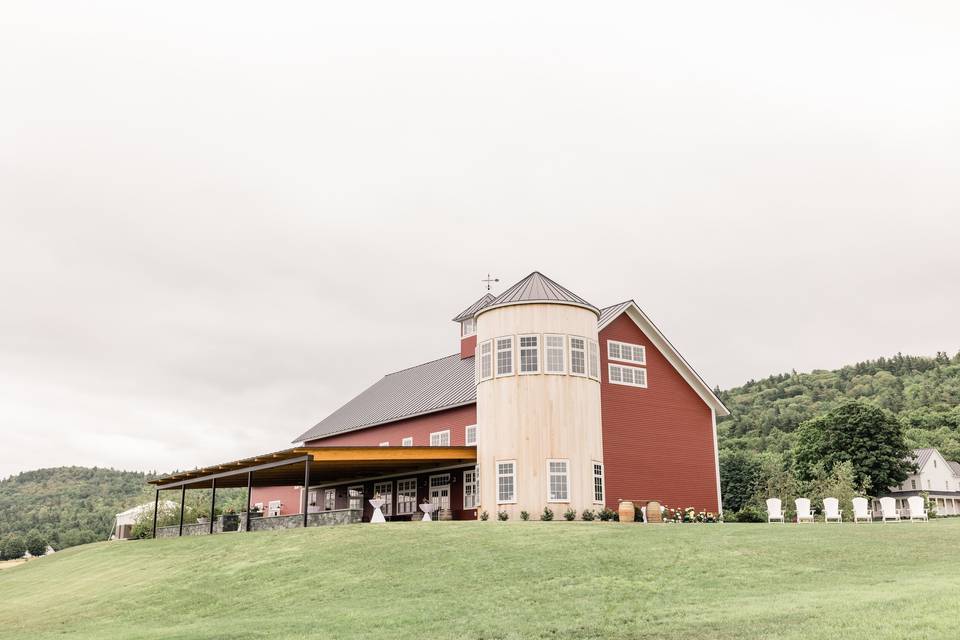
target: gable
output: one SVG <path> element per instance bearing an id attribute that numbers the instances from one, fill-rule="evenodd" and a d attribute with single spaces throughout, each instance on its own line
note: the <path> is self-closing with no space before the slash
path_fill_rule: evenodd
<path id="1" fill-rule="evenodd" d="M 692 392 L 719 416 L 729 416 L 729 411 L 712 390 L 693 368 L 633 301 L 629 301 L 603 310 L 598 328 L 602 342 L 601 351 L 606 352 L 606 339 L 620 340 L 613 334 L 626 331 L 624 322 L 634 325 L 639 332 L 663 357 L 683 380 Z"/>

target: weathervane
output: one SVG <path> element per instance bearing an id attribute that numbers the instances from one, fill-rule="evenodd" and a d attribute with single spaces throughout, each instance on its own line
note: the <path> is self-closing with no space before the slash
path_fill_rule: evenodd
<path id="1" fill-rule="evenodd" d="M 492 283 L 498 283 L 500 278 L 491 278 L 491 276 L 488 272 L 486 279 L 480 280 L 486 284 L 486 290 L 490 292 Z"/>

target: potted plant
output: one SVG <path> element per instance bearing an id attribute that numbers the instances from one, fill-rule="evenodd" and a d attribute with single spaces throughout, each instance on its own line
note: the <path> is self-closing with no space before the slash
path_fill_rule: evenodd
<path id="1" fill-rule="evenodd" d="M 250 508 L 249 515 L 250 518 L 258 518 L 262 516 L 262 510 L 258 507 L 254 505 Z"/>

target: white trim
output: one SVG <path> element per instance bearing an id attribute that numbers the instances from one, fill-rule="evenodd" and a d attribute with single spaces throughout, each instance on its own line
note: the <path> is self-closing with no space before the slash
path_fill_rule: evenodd
<path id="1" fill-rule="evenodd" d="M 707 405 L 715 409 L 717 415 L 722 417 L 730 415 L 729 411 L 707 384 L 662 333 L 659 329 L 637 305 L 632 299 L 620 313 L 614 314 L 601 325 L 598 324 L 598 333 L 622 314 L 627 313 L 630 318 L 647 336 L 653 344 L 657 348 L 684 379 L 698 394 Z"/>
<path id="2" fill-rule="evenodd" d="M 462 473 L 463 496 L 462 503 L 463 510 L 479 508 L 480 503 L 479 494 L 479 475 L 477 467 L 472 468 L 474 469 L 464 469 Z M 473 473 L 473 483 L 468 483 L 473 486 L 473 492 L 474 504 L 471 508 L 466 506 L 467 498 L 467 494 L 466 490 L 468 485 L 466 478 L 467 473 Z"/>
<path id="3" fill-rule="evenodd" d="M 711 415 L 715 464 L 716 483 L 718 514 L 722 515 L 723 511 L 722 504 L 721 485 L 719 459 L 717 426 L 715 409 L 711 408 Z"/>
<path id="4" fill-rule="evenodd" d="M 495 482 L 496 504 L 515 504 L 517 495 L 517 465 L 515 459 L 507 459 L 505 460 L 495 460 L 496 481 Z M 508 476 L 512 477 L 513 481 L 513 490 L 512 499 L 508 500 L 500 500 L 499 482 L 500 478 Z M 501 474 L 499 465 L 508 463 L 512 464 L 512 474 Z"/>
<path id="5" fill-rule="evenodd" d="M 591 494 L 593 498 L 593 503 L 598 504 L 605 505 L 605 494 L 606 488 L 604 463 L 596 460 L 591 460 Z M 595 466 L 600 466 L 601 492 L 601 498 L 598 502 L 596 498 L 596 488 L 595 483 L 597 476 Z"/>
<path id="6" fill-rule="evenodd" d="M 547 458 L 545 466 L 546 488 L 546 499 L 547 503 L 571 503 L 570 494 L 571 487 L 570 474 L 571 472 L 569 459 L 551 459 Z M 561 462 L 565 464 L 565 472 L 563 475 L 565 478 L 565 488 L 566 498 L 561 499 L 559 498 L 555 499 L 551 497 L 551 481 L 553 475 L 561 475 L 551 472 L 550 467 L 550 463 L 559 463 Z"/>
<path id="7" fill-rule="evenodd" d="M 493 340 L 488 340 L 478 344 L 477 349 L 477 353 L 478 371 L 477 376 L 479 381 L 483 381 L 492 379 L 495 373 L 494 350 Z M 489 347 L 490 369 L 490 375 L 486 376 L 483 376 L 482 365 L 482 347 L 486 345 Z"/>
<path id="8" fill-rule="evenodd" d="M 609 339 L 607 341 L 608 360 L 612 360 L 620 362 L 626 362 L 641 365 L 646 365 L 646 346 Z M 624 347 L 628 347 L 632 355 L 634 347 L 641 350 L 641 359 L 637 360 L 632 358 L 616 357 L 611 354 L 611 346 L 617 345 L 618 352 L 622 353 Z"/>
<path id="9" fill-rule="evenodd" d="M 476 446 L 478 439 L 478 425 L 474 424 L 475 425 L 467 425 L 465 428 L 465 446 Z M 471 428 L 473 429 L 474 437 L 472 443 L 469 438 L 469 433 Z"/>
<path id="10" fill-rule="evenodd" d="M 389 447 L 389 441 L 383 441 L 385 442 L 380 442 L 378 446 L 383 447 Z"/>
<path id="11" fill-rule="evenodd" d="M 417 513 L 417 505 L 418 483 L 416 477 L 406 477 L 396 480 L 396 502 L 397 506 L 396 513 L 398 516 L 403 515 L 411 515 Z M 413 510 L 400 512 L 400 483 L 406 483 L 411 481 L 413 484 L 413 499 L 412 504 Z"/>
<path id="12" fill-rule="evenodd" d="M 413 445 L 414 440 L 412 436 L 410 436 L 402 438 L 401 442 L 401 446 L 408 447 L 412 447 Z"/>
<path id="13" fill-rule="evenodd" d="M 389 517 L 394 515 L 394 502 L 395 498 L 393 489 L 394 483 L 391 479 L 386 481 L 373 483 L 373 494 L 375 497 L 378 493 L 378 487 L 382 487 L 385 485 L 389 487 L 388 493 L 390 497 L 390 499 L 386 501 L 385 508 L 383 512 L 384 515 Z"/>
<path id="14" fill-rule="evenodd" d="M 601 374 L 601 367 L 599 345 L 597 341 L 591 340 L 587 340 L 587 374 L 589 378 L 600 382 Z M 594 365 L 596 370 L 596 374 L 593 373 Z"/>
<path id="15" fill-rule="evenodd" d="M 595 314 L 599 321 L 600 311 L 596 308 L 592 306 L 575 302 L 556 300 L 524 300 L 522 301 L 516 301 L 504 302 L 494 305 L 484 307 L 477 311 L 474 317 L 477 318 L 482 314 L 494 309 L 509 306 L 531 304 L 555 304 L 578 307 L 589 310 Z"/>
<path id="16" fill-rule="evenodd" d="M 517 352 L 516 357 L 518 375 L 528 375 L 539 374 L 542 372 L 541 359 L 541 345 L 542 339 L 539 334 L 520 334 L 516 336 L 516 348 Z M 536 369 L 529 371 L 522 371 L 522 352 L 521 341 L 525 338 L 534 338 L 536 341 L 535 351 L 536 349 Z"/>
<path id="17" fill-rule="evenodd" d="M 360 494 L 360 510 L 363 511 L 364 509 L 364 487 L 362 484 L 358 485 L 354 484 L 355 485 L 348 485 L 347 490 L 348 509 L 352 509 L 350 505 L 352 499 L 351 492 L 355 490 L 359 490 Z"/>
<path id="18" fill-rule="evenodd" d="M 323 488 L 323 511 L 327 511 L 336 510 L 336 487 L 330 487 L 328 488 Z M 332 503 L 330 509 L 327 509 L 327 498 L 332 491 Z M 320 489 L 318 486 L 318 490 Z"/>
<path id="19" fill-rule="evenodd" d="M 568 370 L 571 376 L 587 377 L 589 371 L 588 354 L 588 341 L 585 337 L 577 335 L 567 335 L 568 355 Z M 573 362 L 573 342 L 574 338 L 583 341 L 583 347 L 582 351 L 583 355 L 583 363 L 584 369 L 583 373 L 578 373 L 574 371 Z M 581 351 L 579 348 L 577 351 Z"/>
<path id="20" fill-rule="evenodd" d="M 465 319 L 460 323 L 461 327 L 461 338 L 464 339 L 471 336 L 476 335 L 476 322 L 475 318 L 470 317 Z M 470 322 L 470 330 L 467 332 L 468 324 Z"/>
<path id="21" fill-rule="evenodd" d="M 451 441 L 450 436 L 450 429 L 448 429 L 430 433 L 430 442 L 429 446 L 450 446 Z M 434 436 L 438 436 L 438 440 L 442 440 L 442 435 L 446 433 L 447 444 L 433 444 Z"/>
<path id="22" fill-rule="evenodd" d="M 499 336 L 493 339 L 494 343 L 493 356 L 493 369 L 494 377 L 505 377 L 515 375 L 516 371 L 516 338 L 512 335 Z M 509 349 L 498 349 L 498 342 L 501 340 L 510 340 L 510 362 L 511 368 L 508 373 L 499 373 L 499 355 L 501 351 L 506 351 Z"/>
<path id="23" fill-rule="evenodd" d="M 568 346 L 567 347 L 568 340 L 566 334 L 543 334 L 543 373 L 549 375 L 565 375 L 568 369 L 567 364 L 568 356 L 567 352 Z M 555 350 L 559 347 L 549 347 L 546 341 L 550 338 L 561 338 L 561 345 L 559 348 L 561 351 L 561 370 L 551 371 L 548 366 L 549 351 L 552 349 Z"/>
<path id="24" fill-rule="evenodd" d="M 646 368 L 638 367 L 634 367 L 620 364 L 608 363 L 608 382 L 612 384 L 642 388 L 648 388 Z M 624 370 L 631 370 L 634 372 L 631 374 L 635 380 L 638 374 L 635 372 L 642 372 L 643 382 L 642 384 L 624 381 L 622 371 Z M 614 369 L 622 370 L 619 376 L 621 380 L 615 380 L 612 373 Z"/>

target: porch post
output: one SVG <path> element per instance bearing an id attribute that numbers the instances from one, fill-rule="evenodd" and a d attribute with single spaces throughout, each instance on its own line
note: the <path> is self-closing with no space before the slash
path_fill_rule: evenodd
<path id="1" fill-rule="evenodd" d="M 308 501 L 310 477 L 310 461 L 309 458 L 305 461 L 304 480 L 304 487 L 302 499 L 303 527 L 306 528 L 308 521 Z"/>
<path id="2" fill-rule="evenodd" d="M 186 484 L 181 485 L 181 499 L 180 503 L 179 524 L 179 529 L 178 536 L 182 536 L 183 529 L 184 511 Z"/>
<path id="3" fill-rule="evenodd" d="M 247 502 L 245 520 L 246 518 L 245 527 L 245 532 L 250 532 L 250 512 L 252 489 L 252 478 L 253 472 L 248 470 L 247 477 Z"/>
<path id="4" fill-rule="evenodd" d="M 155 493 L 155 506 L 153 519 L 152 534 L 152 538 L 156 539 L 156 534 L 158 514 L 158 510 L 159 498 L 160 491 L 158 488 Z"/>
<path id="5" fill-rule="evenodd" d="M 209 534 L 213 535 L 214 529 L 215 503 L 216 487 L 216 478 L 212 478 L 211 483 L 212 492 L 211 493 L 210 515 L 209 526 Z"/>

